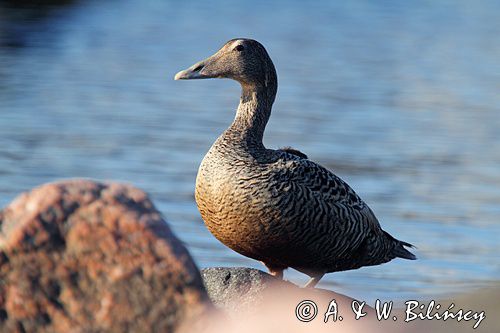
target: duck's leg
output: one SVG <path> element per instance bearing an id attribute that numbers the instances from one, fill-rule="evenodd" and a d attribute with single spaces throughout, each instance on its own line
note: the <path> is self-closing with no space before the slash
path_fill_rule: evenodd
<path id="1" fill-rule="evenodd" d="M 268 269 L 271 275 L 281 280 L 283 279 L 283 270 L 287 267 L 277 266 L 263 262 L 263 263 Z"/>
<path id="2" fill-rule="evenodd" d="M 319 273 L 315 275 L 312 275 L 310 280 L 302 287 L 304 288 L 314 288 L 324 275 L 326 273 Z"/>

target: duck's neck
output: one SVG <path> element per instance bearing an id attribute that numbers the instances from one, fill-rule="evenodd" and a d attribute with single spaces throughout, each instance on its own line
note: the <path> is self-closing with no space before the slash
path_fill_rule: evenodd
<path id="1" fill-rule="evenodd" d="M 227 131 L 231 134 L 231 140 L 234 140 L 250 149 L 265 149 L 262 141 L 265 128 L 270 116 L 272 107 L 276 93 L 276 85 L 270 86 L 264 86 L 248 85 L 242 84 L 242 91 L 235 119 Z"/>

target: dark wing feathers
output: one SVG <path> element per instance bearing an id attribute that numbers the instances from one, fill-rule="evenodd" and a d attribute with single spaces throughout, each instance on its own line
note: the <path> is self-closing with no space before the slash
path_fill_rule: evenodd
<path id="1" fill-rule="evenodd" d="M 284 160 L 279 168 L 285 182 L 293 183 L 295 190 L 292 195 L 297 202 L 308 207 L 302 207 L 301 212 L 308 212 L 302 216 L 296 216 L 297 220 L 305 224 L 304 228 L 314 227 L 315 224 L 325 220 L 325 213 L 330 222 L 328 236 L 321 239 L 325 246 L 324 250 L 332 254 L 359 253 L 359 262 L 353 265 L 373 265 L 388 261 L 396 257 L 412 259 L 416 257 L 404 248 L 410 244 L 397 240 L 381 229 L 379 222 L 372 211 L 347 183 L 325 168 L 309 160 L 300 158 Z"/>
<path id="2" fill-rule="evenodd" d="M 291 154 L 304 159 L 308 159 L 307 155 L 300 151 L 291 147 L 284 147 L 279 149 L 279 151 L 280 151 Z"/>

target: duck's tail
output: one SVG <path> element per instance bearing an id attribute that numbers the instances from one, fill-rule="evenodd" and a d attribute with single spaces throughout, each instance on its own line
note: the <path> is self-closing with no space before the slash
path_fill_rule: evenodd
<path id="1" fill-rule="evenodd" d="M 396 257 L 397 257 L 410 260 L 416 260 L 417 258 L 414 254 L 407 250 L 405 247 L 412 248 L 416 248 L 412 244 L 402 241 L 396 239 L 388 233 L 384 231 L 387 237 L 394 241 L 394 247 L 392 251 L 392 254 Z"/>

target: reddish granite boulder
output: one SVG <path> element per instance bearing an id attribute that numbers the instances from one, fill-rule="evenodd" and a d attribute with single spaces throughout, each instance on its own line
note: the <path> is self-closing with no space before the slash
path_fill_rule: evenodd
<path id="1" fill-rule="evenodd" d="M 186 249 L 174 235 L 144 192 L 131 186 L 113 183 L 106 184 L 85 180 L 72 180 L 44 185 L 20 196 L 0 213 L 0 332 L 173 332 L 181 320 L 193 319 L 205 310 L 206 293 L 199 272 Z"/>

